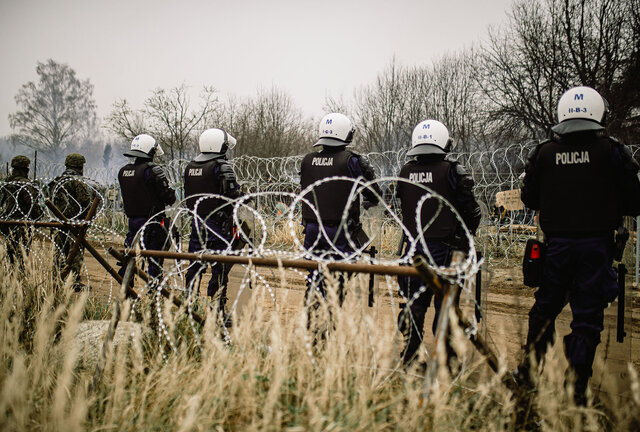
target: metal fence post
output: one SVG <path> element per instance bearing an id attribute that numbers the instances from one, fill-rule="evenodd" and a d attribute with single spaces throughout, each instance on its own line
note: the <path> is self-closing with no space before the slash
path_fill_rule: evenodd
<path id="1" fill-rule="evenodd" d="M 636 283 L 635 285 L 636 289 L 640 288 L 640 285 L 638 285 L 638 281 L 640 274 L 640 220 L 640 216 L 636 217 Z"/>

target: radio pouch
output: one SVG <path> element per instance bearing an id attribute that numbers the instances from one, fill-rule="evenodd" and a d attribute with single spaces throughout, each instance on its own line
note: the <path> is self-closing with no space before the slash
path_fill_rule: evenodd
<path id="1" fill-rule="evenodd" d="M 542 280 L 543 272 L 544 250 L 544 244 L 536 239 L 532 239 L 527 240 L 523 261 L 523 276 L 524 284 L 529 287 L 539 287 Z"/>

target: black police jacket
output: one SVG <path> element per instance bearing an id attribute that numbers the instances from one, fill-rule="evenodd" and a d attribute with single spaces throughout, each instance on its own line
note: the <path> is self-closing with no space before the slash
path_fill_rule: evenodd
<path id="1" fill-rule="evenodd" d="M 343 148 L 335 149 L 326 146 L 321 152 L 313 152 L 308 154 L 303 158 L 300 171 L 301 179 L 301 189 L 303 190 L 316 181 L 330 177 L 337 176 L 352 177 L 349 168 L 349 160 L 357 154 Z M 323 224 L 332 225 L 340 223 L 346 205 L 352 190 L 355 186 L 354 182 L 346 180 L 333 180 L 318 185 L 311 191 L 305 194 L 304 198 L 310 202 L 319 213 Z M 352 202 L 348 212 L 348 218 L 359 222 L 360 210 L 360 199 L 357 195 Z M 303 202 L 302 217 L 307 222 L 318 222 L 315 214 L 310 206 Z"/>
<path id="2" fill-rule="evenodd" d="M 403 223 L 415 239 L 418 234 L 416 223 L 417 206 L 421 199 L 428 191 L 414 184 L 423 185 L 436 192 L 455 206 L 456 200 L 456 193 L 450 181 L 450 172 L 453 164 L 442 157 L 432 157 L 427 159 L 413 160 L 406 163 L 401 169 L 399 176 L 407 179 L 412 183 L 398 182 L 397 195 L 400 200 Z M 438 198 L 428 198 L 422 205 L 420 215 L 420 225 L 426 239 L 441 240 L 447 240 L 452 239 L 458 227 L 458 220 L 448 205 L 444 205 Z"/>
<path id="3" fill-rule="evenodd" d="M 224 203 L 220 198 L 209 197 L 203 198 L 202 194 L 211 194 L 222 195 L 223 191 L 222 182 L 216 170 L 220 163 L 217 159 L 201 162 L 191 161 L 186 167 L 184 173 L 184 187 L 187 206 L 190 210 L 194 211 L 197 203 L 197 215 L 206 219 L 214 214 Z"/>
<path id="4" fill-rule="evenodd" d="M 626 148 L 616 140 L 597 132 L 579 132 L 555 137 L 538 145 L 530 154 L 525 169 L 525 176 L 521 193 L 522 200 L 526 206 L 539 211 L 540 225 L 546 235 L 559 237 L 590 237 L 611 235 L 612 231 L 620 225 L 622 215 L 626 214 L 633 215 L 637 214 L 640 201 L 640 184 L 637 177 L 638 167 Z"/>
<path id="5" fill-rule="evenodd" d="M 127 164 L 121 168 L 118 174 L 118 179 L 121 189 L 125 214 L 130 218 L 149 217 L 165 209 L 165 206 L 175 203 L 175 193 L 169 186 L 165 175 L 160 166 L 155 164 L 149 160 L 137 160 L 133 163 Z"/>

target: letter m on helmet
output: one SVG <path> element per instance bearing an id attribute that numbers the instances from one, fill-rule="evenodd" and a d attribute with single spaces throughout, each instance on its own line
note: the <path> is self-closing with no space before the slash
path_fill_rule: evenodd
<path id="1" fill-rule="evenodd" d="M 583 100 L 584 96 L 582 93 L 580 94 L 575 94 L 574 96 L 574 100 Z"/>
<path id="2" fill-rule="evenodd" d="M 423 129 L 430 129 L 430 124 L 428 123 L 426 123 L 423 125 Z"/>
<path id="3" fill-rule="evenodd" d="M 332 119 L 327 119 L 326 122 L 326 124 L 332 124 Z"/>

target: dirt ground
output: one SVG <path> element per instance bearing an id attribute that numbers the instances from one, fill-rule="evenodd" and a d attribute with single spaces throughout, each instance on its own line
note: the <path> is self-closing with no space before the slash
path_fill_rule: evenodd
<path id="1" fill-rule="evenodd" d="M 522 282 L 522 275 L 520 266 L 498 267 L 489 264 L 490 271 L 483 271 L 483 294 L 482 307 L 484 315 L 479 324 L 479 332 L 488 341 L 499 357 L 503 357 L 512 369 L 520 360 L 528 325 L 528 313 L 534 301 L 534 289 L 525 287 Z M 599 389 L 602 383 L 609 389 L 612 382 L 617 384 L 617 393 L 623 396 L 629 391 L 627 365 L 631 361 L 640 369 L 640 297 L 638 289 L 632 289 L 631 276 L 628 275 L 625 324 L 626 337 L 623 343 L 616 343 L 617 301 L 605 310 L 605 325 L 594 368 L 592 387 Z M 287 287 L 282 287 L 279 270 L 260 268 L 259 273 L 270 288 L 273 298 L 265 295 L 264 306 L 272 310 L 274 298 L 281 311 L 297 312 L 302 308 L 305 288 L 302 273 L 291 270 L 286 271 Z M 399 297 L 390 295 L 384 277 L 376 276 L 376 288 L 375 305 L 369 309 L 378 322 L 389 324 L 397 315 Z M 118 290 L 117 285 L 97 261 L 88 255 L 86 263 L 90 284 L 95 295 L 107 297 Z M 245 289 L 238 297 L 238 291 L 245 273 L 241 266 L 234 266 L 230 274 L 229 293 L 230 305 L 236 302 L 237 319 L 242 319 L 243 308 L 255 290 Z M 567 305 L 555 322 L 558 339 L 570 332 L 571 312 Z M 425 344 L 430 350 L 433 340 L 430 329 L 433 318 L 433 308 L 429 308 L 426 320 Z M 464 315 L 471 319 L 474 312 L 473 303 L 469 295 L 463 295 L 461 303 Z M 205 294 L 208 280 L 205 276 L 200 286 L 200 293 Z M 115 266 L 115 261 L 109 256 L 109 262 Z M 165 262 L 165 269 L 170 265 Z M 83 280 L 87 277 L 86 271 Z"/>

